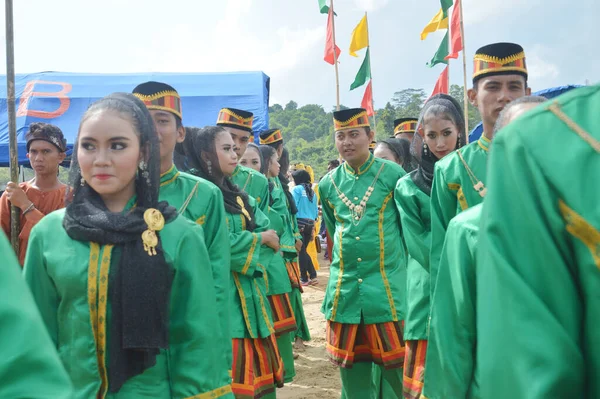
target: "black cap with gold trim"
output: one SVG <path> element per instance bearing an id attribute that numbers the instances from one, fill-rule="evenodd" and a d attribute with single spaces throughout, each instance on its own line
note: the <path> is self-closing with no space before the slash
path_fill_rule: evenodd
<path id="1" fill-rule="evenodd" d="M 355 108 L 353 109 L 349 109 L 338 111 L 333 111 L 334 130 L 337 131 L 347 129 L 363 127 L 370 127 L 367 112 L 364 108 Z"/>
<path id="2" fill-rule="evenodd" d="M 142 100 L 149 110 L 160 110 L 170 112 L 182 119 L 181 99 L 177 91 L 172 86 L 160 82 L 150 81 L 141 84 L 134 88 L 132 94 Z"/>
<path id="3" fill-rule="evenodd" d="M 418 122 L 418 118 L 402 118 L 394 120 L 394 136 L 404 133 L 415 133 Z"/>
<path id="4" fill-rule="evenodd" d="M 272 144 L 283 141 L 283 137 L 280 129 L 271 129 L 263 131 L 260 133 L 259 140 L 261 145 L 267 145 Z"/>
<path id="5" fill-rule="evenodd" d="M 520 45 L 512 43 L 495 43 L 480 48 L 476 53 L 474 57 L 474 66 L 473 81 L 474 85 L 480 79 L 487 76 L 498 75 L 522 75 L 527 81 L 528 75 L 524 50 Z"/>
<path id="6" fill-rule="evenodd" d="M 222 108 L 219 113 L 216 124 L 220 126 L 230 127 L 250 132 L 252 132 L 253 122 L 253 113 L 248 111 L 241 110 L 233 108 Z"/>
<path id="7" fill-rule="evenodd" d="M 369 144 L 369 150 L 374 150 L 376 146 L 377 142 L 375 140 L 373 141 Z"/>

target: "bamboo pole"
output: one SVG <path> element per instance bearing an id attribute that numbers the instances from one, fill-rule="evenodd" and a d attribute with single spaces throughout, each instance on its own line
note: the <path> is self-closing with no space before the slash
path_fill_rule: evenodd
<path id="1" fill-rule="evenodd" d="M 368 46 L 367 47 L 367 53 L 369 58 L 368 63 L 369 61 L 369 69 L 370 79 L 372 94 L 373 119 L 374 130 L 376 130 L 377 126 L 376 121 L 376 115 L 374 103 L 373 86 L 372 82 L 373 78 L 372 77 L 372 67 L 370 49 L 370 42 L 369 27 L 367 15 L 367 12 L 365 12 L 366 27 L 367 33 Z"/>
<path id="2" fill-rule="evenodd" d="M 463 90 L 464 96 L 464 111 L 465 125 L 466 143 L 469 144 L 469 123 L 468 118 L 469 102 L 467 92 L 467 75 L 466 50 L 464 30 L 463 15 L 463 11 L 462 0 L 459 4 L 460 10 L 460 23 L 461 37 L 463 49 L 462 48 L 463 62 L 463 82 L 464 86 Z"/>
<path id="3" fill-rule="evenodd" d="M 5 15 L 6 37 L 7 95 L 9 142 L 10 159 L 9 163 L 12 182 L 18 183 L 19 179 L 18 155 L 16 131 L 15 87 L 14 52 L 13 12 L 13 0 L 5 0 Z M 20 227 L 20 209 L 11 204 L 11 242 L 14 250 L 17 255 L 19 254 L 19 241 L 18 239 Z"/>
<path id="4" fill-rule="evenodd" d="M 333 0 L 330 0 L 330 10 L 332 17 L 332 33 L 333 45 L 334 65 L 336 81 L 336 110 L 339 111 L 340 109 L 340 94 L 339 75 L 337 57 L 336 47 L 335 24 L 335 16 L 334 9 Z"/>

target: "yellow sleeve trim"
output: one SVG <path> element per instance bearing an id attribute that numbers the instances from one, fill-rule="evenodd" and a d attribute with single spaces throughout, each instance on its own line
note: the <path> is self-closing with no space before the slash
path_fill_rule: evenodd
<path id="1" fill-rule="evenodd" d="M 186 398 L 184 399 L 215 399 L 229 394 L 232 392 L 230 384 L 226 386 L 220 387 L 212 391 L 200 394 Z"/>
<path id="2" fill-rule="evenodd" d="M 393 197 L 394 192 L 392 191 L 384 200 L 380 211 L 379 212 L 378 228 L 379 236 L 380 258 L 380 271 L 388 299 L 393 321 L 398 321 L 397 311 L 395 305 L 390 285 L 389 280 L 385 271 L 385 242 L 383 225 L 384 221 L 384 213 L 386 209 L 388 203 Z"/>
<path id="3" fill-rule="evenodd" d="M 457 199 L 463 211 L 469 208 L 466 198 L 462 189 L 462 187 L 460 187 L 457 193 Z"/>
<path id="4" fill-rule="evenodd" d="M 580 240 L 583 244 L 587 246 L 597 267 L 600 269 L 600 232 L 596 229 L 580 215 L 566 205 L 565 201 L 559 200 L 559 208 L 564 220 L 566 224 L 566 230 L 572 235 Z"/>
<path id="5" fill-rule="evenodd" d="M 254 233 L 253 234 L 253 239 L 251 247 L 248 253 L 246 261 L 244 266 L 242 270 L 242 274 L 247 274 L 249 268 L 256 248 L 256 246 L 258 239 L 258 235 Z"/>

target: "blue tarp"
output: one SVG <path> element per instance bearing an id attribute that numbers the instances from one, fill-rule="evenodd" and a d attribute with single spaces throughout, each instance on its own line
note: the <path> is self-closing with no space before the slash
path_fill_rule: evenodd
<path id="1" fill-rule="evenodd" d="M 27 163 L 24 137 L 31 122 L 43 122 L 55 124 L 61 128 L 67 139 L 70 154 L 76 136 L 81 117 L 91 103 L 113 92 L 130 92 L 140 83 L 152 80 L 168 83 L 176 89 L 182 98 L 183 125 L 201 127 L 215 124 L 219 110 L 223 107 L 229 107 L 247 110 L 254 113 L 255 139 L 261 130 L 268 129 L 269 122 L 268 113 L 270 78 L 262 72 L 206 73 L 150 73 L 128 74 L 102 74 L 47 72 L 16 75 L 17 136 L 19 164 Z M 6 85 L 6 76 L 0 76 L 0 146 L 0 166 L 9 166 L 9 138 L 7 114 Z"/>
<path id="2" fill-rule="evenodd" d="M 545 89 L 531 94 L 533 95 L 542 96 L 550 99 L 558 96 L 572 89 L 577 88 L 582 86 L 580 85 L 569 85 L 565 86 L 562 86 Z M 483 132 L 483 126 L 480 122 L 471 132 L 469 135 L 469 142 L 477 141 L 481 136 Z"/>

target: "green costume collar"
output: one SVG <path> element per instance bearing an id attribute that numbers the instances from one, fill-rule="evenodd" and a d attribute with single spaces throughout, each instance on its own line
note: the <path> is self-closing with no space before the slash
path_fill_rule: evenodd
<path id="1" fill-rule="evenodd" d="M 356 174 L 361 175 L 368 171 L 373 164 L 375 160 L 375 157 L 370 153 L 367 159 L 363 165 L 359 167 L 358 173 L 356 173 L 354 169 L 347 164 L 347 162 L 344 162 L 344 168 L 346 172 L 352 175 Z"/>
<path id="2" fill-rule="evenodd" d="M 171 183 L 176 180 L 180 173 L 174 164 L 169 170 L 160 176 L 160 186 L 162 187 L 167 185 Z"/>
<path id="3" fill-rule="evenodd" d="M 237 175 L 241 169 L 240 165 L 238 164 L 234 170 L 232 176 L 233 177 Z"/>
<path id="4" fill-rule="evenodd" d="M 489 151 L 489 149 L 491 142 L 486 136 L 482 134 L 478 141 L 478 145 L 485 151 Z"/>

